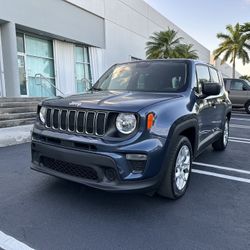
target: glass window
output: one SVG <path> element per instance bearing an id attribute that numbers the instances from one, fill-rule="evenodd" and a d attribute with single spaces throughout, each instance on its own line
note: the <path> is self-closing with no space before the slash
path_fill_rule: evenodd
<path id="1" fill-rule="evenodd" d="M 77 92 L 85 92 L 90 87 L 90 83 L 92 80 L 91 75 L 91 71 L 90 64 L 88 47 L 84 46 L 75 46 L 75 70 L 76 84 Z"/>
<path id="2" fill-rule="evenodd" d="M 27 36 L 25 37 L 26 47 L 26 51 L 27 55 L 37 56 L 38 57 L 53 58 L 53 53 L 52 42 L 48 40 L 42 39 L 35 37 Z"/>
<path id="3" fill-rule="evenodd" d="M 241 91 L 243 90 L 244 83 L 241 81 L 240 81 L 235 80 L 231 81 L 230 89 L 232 90 Z"/>
<path id="4" fill-rule="evenodd" d="M 24 56 L 22 55 L 18 55 L 18 65 L 19 73 L 20 87 L 20 91 L 21 95 L 27 95 L 26 77 L 25 67 L 25 63 Z"/>
<path id="5" fill-rule="evenodd" d="M 183 91 L 186 87 L 186 82 L 187 66 L 185 63 L 177 62 L 167 62 L 163 61 L 155 62 L 138 62 L 131 63 L 118 65 L 113 67 L 104 74 L 99 80 L 96 84 L 95 87 L 102 90 L 117 90 L 136 91 L 159 92 L 178 92 Z"/>
<path id="6" fill-rule="evenodd" d="M 204 65 L 197 65 L 196 68 L 197 76 L 197 80 L 199 84 L 203 83 L 210 82 L 210 76 L 208 67 Z"/>
<path id="7" fill-rule="evenodd" d="M 17 51 L 21 53 L 24 53 L 25 52 L 24 43 L 24 35 L 20 33 L 17 33 L 16 40 L 17 38 Z"/>
<path id="8" fill-rule="evenodd" d="M 220 83 L 220 82 L 217 70 L 215 70 L 215 69 L 210 67 L 211 81 L 211 82 L 216 83 Z"/>

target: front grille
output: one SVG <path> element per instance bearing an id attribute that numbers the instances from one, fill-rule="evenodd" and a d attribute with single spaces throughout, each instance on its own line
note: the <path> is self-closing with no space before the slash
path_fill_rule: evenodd
<path id="1" fill-rule="evenodd" d="M 76 110 L 72 110 L 52 108 L 47 108 L 46 113 L 46 118 L 45 123 L 46 127 L 51 128 L 57 130 L 80 133 L 85 134 L 91 134 L 101 136 L 105 134 L 106 130 L 106 126 L 108 113 L 100 111 Z"/>
<path id="2" fill-rule="evenodd" d="M 94 169 L 87 167 L 83 167 L 83 166 L 54 159 L 46 157 L 42 157 L 42 161 L 43 167 L 50 169 L 54 171 L 62 173 L 68 175 L 81 178 L 97 181 L 98 181 L 98 177 L 97 173 Z"/>

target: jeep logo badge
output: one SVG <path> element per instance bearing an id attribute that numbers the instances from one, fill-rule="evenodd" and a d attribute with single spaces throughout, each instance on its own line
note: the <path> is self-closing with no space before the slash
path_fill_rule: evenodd
<path id="1" fill-rule="evenodd" d="M 70 106 L 74 106 L 77 107 L 81 106 L 81 102 L 77 102 L 71 101 L 73 102 L 69 103 Z"/>

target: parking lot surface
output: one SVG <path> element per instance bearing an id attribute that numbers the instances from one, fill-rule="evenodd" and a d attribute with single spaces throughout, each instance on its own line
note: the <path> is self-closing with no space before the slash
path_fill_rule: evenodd
<path id="1" fill-rule="evenodd" d="M 150 197 L 140 194 L 121 194 L 104 192 L 35 172 L 30 170 L 30 143 L 0 149 L 0 250 L 3 245 L 1 241 L 1 234 L 10 236 L 21 244 L 23 243 L 35 249 L 250 249 L 250 128 L 250 116 L 237 110 L 232 116 L 230 131 L 230 142 L 225 152 L 214 152 L 211 146 L 197 158 L 193 166 L 193 172 L 189 188 L 186 194 L 182 199 L 173 202 L 156 196 Z"/>

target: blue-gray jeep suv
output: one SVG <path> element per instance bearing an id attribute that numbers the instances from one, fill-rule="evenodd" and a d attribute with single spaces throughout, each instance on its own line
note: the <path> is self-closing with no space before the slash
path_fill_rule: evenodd
<path id="1" fill-rule="evenodd" d="M 214 150 L 224 150 L 227 146 L 229 134 L 229 122 L 231 115 L 231 105 L 224 87 L 222 76 L 213 66 L 194 60 L 177 60 L 147 60 L 114 65 L 101 77 L 87 93 L 66 97 L 59 97 L 43 101 L 38 107 L 37 118 L 32 135 L 32 169 L 100 189 L 112 191 L 154 191 L 165 197 L 176 199 L 182 196 L 186 191 L 190 178 L 192 159 L 212 143 Z"/>

